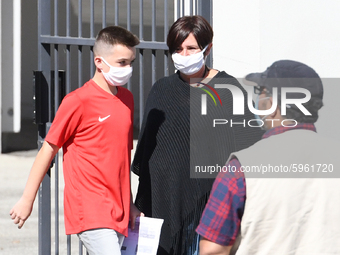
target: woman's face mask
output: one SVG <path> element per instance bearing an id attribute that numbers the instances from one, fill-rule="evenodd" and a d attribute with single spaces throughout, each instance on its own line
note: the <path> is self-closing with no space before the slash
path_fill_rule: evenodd
<path id="1" fill-rule="evenodd" d="M 191 75 L 196 73 L 202 68 L 205 63 L 204 53 L 208 46 L 208 44 L 203 50 L 197 53 L 185 56 L 183 56 L 178 53 L 176 53 L 172 54 L 172 58 L 174 63 L 175 68 L 185 75 Z"/>
<path id="2" fill-rule="evenodd" d="M 110 68 L 109 72 L 105 73 L 106 72 L 102 71 L 104 77 L 108 84 L 112 86 L 121 86 L 126 84 L 129 80 L 132 75 L 133 68 L 131 66 L 127 67 L 114 67 L 109 64 L 108 63 L 102 56 L 101 58 L 106 65 L 110 67 Z"/>

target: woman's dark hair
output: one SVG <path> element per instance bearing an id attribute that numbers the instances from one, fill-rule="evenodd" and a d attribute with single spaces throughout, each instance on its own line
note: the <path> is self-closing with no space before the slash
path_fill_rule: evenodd
<path id="1" fill-rule="evenodd" d="M 168 34 L 167 39 L 167 46 L 168 44 L 170 54 L 173 54 L 180 46 L 183 42 L 189 35 L 191 33 L 193 34 L 201 50 L 206 46 L 212 42 L 213 36 L 213 30 L 208 21 L 201 16 L 185 16 L 178 19 L 171 27 Z"/>

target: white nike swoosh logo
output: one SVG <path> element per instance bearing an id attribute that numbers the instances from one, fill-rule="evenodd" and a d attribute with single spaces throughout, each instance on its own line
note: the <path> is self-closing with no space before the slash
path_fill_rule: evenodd
<path id="1" fill-rule="evenodd" d="M 111 116 L 109 115 L 103 118 L 99 117 L 98 121 L 99 119 L 99 122 L 102 122 Z"/>

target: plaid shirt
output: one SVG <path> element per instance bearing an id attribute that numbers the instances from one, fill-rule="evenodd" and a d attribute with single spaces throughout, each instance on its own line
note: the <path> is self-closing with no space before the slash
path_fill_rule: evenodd
<path id="1" fill-rule="evenodd" d="M 220 172 L 213 185 L 209 199 L 202 215 L 200 223 L 196 230 L 197 233 L 203 237 L 215 243 L 226 246 L 233 245 L 238 234 L 242 217 L 244 212 L 246 196 L 246 187 L 244 175 L 240 170 L 241 166 L 240 162 L 235 158 L 227 162 L 226 166 L 231 168 L 236 169 L 237 175 L 231 176 L 226 173 Z M 314 124 L 308 123 L 302 123 L 297 125 L 294 127 L 283 127 L 281 126 L 273 128 L 267 131 L 261 138 L 264 139 L 274 135 L 280 134 L 290 130 L 302 129 L 316 131 Z"/>

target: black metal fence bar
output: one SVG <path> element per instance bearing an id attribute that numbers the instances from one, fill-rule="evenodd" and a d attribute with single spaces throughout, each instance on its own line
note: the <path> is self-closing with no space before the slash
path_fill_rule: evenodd
<path id="1" fill-rule="evenodd" d="M 78 37 L 80 37 L 81 39 L 82 35 L 82 0 L 78 0 Z"/>
<path id="2" fill-rule="evenodd" d="M 82 255 L 83 253 L 83 245 L 81 241 L 79 241 L 79 255 Z"/>
<path id="3" fill-rule="evenodd" d="M 66 45 L 66 94 L 70 93 L 71 91 L 71 53 L 71 49 L 70 45 Z M 71 255 L 71 235 L 67 235 L 67 255 Z"/>
<path id="4" fill-rule="evenodd" d="M 152 28 L 152 41 L 156 41 L 156 0 L 152 0 L 152 26 L 151 24 Z"/>
<path id="5" fill-rule="evenodd" d="M 90 53 L 90 60 L 93 60 L 89 62 L 90 66 L 90 76 L 93 77 L 94 75 L 95 70 L 95 66 L 93 62 L 94 58 L 94 56 L 92 48 L 92 46 L 89 55 Z"/>
<path id="6" fill-rule="evenodd" d="M 43 44 L 57 44 L 64 45 L 89 46 L 93 46 L 94 42 L 95 42 L 95 38 L 88 38 L 68 37 L 55 36 L 45 35 L 41 35 L 40 38 L 40 42 Z M 150 49 L 167 50 L 168 48 L 165 42 L 149 41 L 143 41 L 142 38 L 140 44 L 135 47 L 138 49 Z"/>
<path id="7" fill-rule="evenodd" d="M 130 32 L 131 28 L 131 0 L 127 0 L 127 30 L 129 30 Z"/>
<path id="8" fill-rule="evenodd" d="M 193 15 L 193 1 L 190 1 L 189 5 L 190 11 L 190 15 Z"/>
<path id="9" fill-rule="evenodd" d="M 80 87 L 83 85 L 82 80 L 82 45 L 78 45 L 78 87 Z M 78 0 L 78 37 L 81 38 L 82 36 L 82 0 Z"/>
<path id="10" fill-rule="evenodd" d="M 129 30 L 130 32 L 131 28 L 131 0 L 127 0 L 127 30 Z M 130 90 L 131 92 L 132 87 L 131 80 L 129 80 L 127 86 L 128 90 Z"/>
<path id="11" fill-rule="evenodd" d="M 90 37 L 93 38 L 95 37 L 94 32 L 94 0 L 90 0 L 90 32 Z M 92 59 L 93 61 L 94 57 L 93 52 L 91 47 L 90 54 L 90 76 L 92 77 L 94 74 L 94 65 Z"/>
<path id="12" fill-rule="evenodd" d="M 117 26 L 119 23 L 119 0 L 115 0 L 115 25 Z"/>
<path id="13" fill-rule="evenodd" d="M 168 0 L 164 0 L 164 37 L 163 39 L 166 45 L 168 30 Z M 163 51 L 164 65 L 164 76 L 168 76 L 169 75 L 168 60 L 168 51 L 167 49 Z"/>
<path id="14" fill-rule="evenodd" d="M 83 85 L 82 70 L 82 56 L 83 46 L 79 45 L 78 48 L 78 87 L 81 87 Z"/>
<path id="15" fill-rule="evenodd" d="M 151 37 L 153 42 L 156 41 L 156 1 L 154 0 L 152 0 L 152 26 L 151 24 L 152 30 Z M 152 84 L 154 84 L 156 80 L 156 50 L 154 49 L 152 49 L 152 53 L 151 57 L 152 65 Z"/>
<path id="16" fill-rule="evenodd" d="M 73 37 L 67 36 L 69 37 L 55 36 L 45 35 L 41 35 L 40 38 L 41 43 L 51 44 L 55 43 L 56 44 L 62 44 L 67 45 L 65 44 L 73 45 L 92 46 L 94 42 L 95 39 L 93 38 L 87 38 Z"/>
<path id="17" fill-rule="evenodd" d="M 55 161 L 55 165 L 54 169 L 55 173 L 54 182 L 55 180 L 55 254 L 59 254 L 59 192 L 58 194 L 59 186 L 59 167 L 58 154 L 60 153 L 57 153 L 54 160 Z M 59 104 L 60 99 L 59 98 L 59 76 L 58 71 L 59 69 L 58 65 L 59 61 L 58 56 L 58 45 L 54 45 L 54 98 L 54 107 L 55 111 L 57 111 Z"/>
<path id="18" fill-rule="evenodd" d="M 58 1 L 56 0 L 54 0 L 54 35 L 56 35 L 57 37 L 58 33 Z"/>
<path id="19" fill-rule="evenodd" d="M 102 28 L 105 28 L 106 26 L 106 0 L 102 0 Z"/>
<path id="20" fill-rule="evenodd" d="M 59 153 L 57 153 L 54 160 L 55 160 L 55 165 L 54 170 L 55 174 L 54 178 L 55 184 L 55 254 L 58 255 L 59 253 L 59 191 L 59 163 L 58 159 L 59 157 Z M 59 99 L 58 100 L 59 84 L 58 77 L 59 79 L 58 73 L 59 72 L 55 71 L 54 75 L 55 97 L 55 108 L 57 112 Z M 58 58 L 56 57 L 58 53 L 58 47 L 59 46 L 55 45 L 55 70 L 57 70 L 58 70 L 58 63 L 57 65 Z"/>
<path id="21" fill-rule="evenodd" d="M 70 0 L 66 0 L 66 37 L 69 37 L 70 35 L 71 26 L 70 17 L 71 17 L 70 12 Z"/>
<path id="22" fill-rule="evenodd" d="M 70 93 L 71 91 L 71 48 L 69 44 L 67 44 L 66 47 L 66 94 Z M 70 19 L 71 19 L 70 4 L 70 0 L 66 0 L 66 37 L 70 37 L 71 24 Z M 71 255 L 71 235 L 67 235 L 66 243 L 67 249 L 67 255 Z"/>
<path id="23" fill-rule="evenodd" d="M 82 51 L 83 47 L 82 45 L 78 45 L 78 83 L 78 87 L 80 87 L 83 85 L 82 80 Z M 81 38 L 82 36 L 82 0 L 78 0 L 78 38 Z M 82 249 L 82 243 L 79 239 L 79 255 L 81 255 L 83 254 Z"/>
<path id="24" fill-rule="evenodd" d="M 58 255 L 59 253 L 59 192 L 58 194 L 59 186 L 59 177 L 58 173 L 59 167 L 58 154 L 60 153 L 57 153 L 55 159 L 54 158 L 55 164 L 54 171 L 55 175 L 54 179 L 55 187 L 55 213 L 54 217 L 55 221 L 55 233 L 54 237 L 55 241 L 54 243 L 55 247 L 55 254 Z M 58 72 L 59 68 L 58 65 L 59 61 L 58 56 L 58 44 L 55 44 L 54 47 L 54 102 L 54 107 L 55 111 L 57 111 L 59 104 L 59 76 Z M 58 1 L 54 0 L 54 35 L 58 37 Z"/>
<path id="25" fill-rule="evenodd" d="M 143 40 L 143 0 L 139 0 L 139 39 L 142 40 Z"/>
<path id="26" fill-rule="evenodd" d="M 71 243 L 71 235 L 67 235 L 67 255 L 71 255 L 71 246 L 72 248 Z"/>
<path id="27" fill-rule="evenodd" d="M 94 0 L 90 0 L 90 37 L 93 38 L 94 36 Z"/>
<path id="28" fill-rule="evenodd" d="M 156 81 L 156 50 L 152 50 L 151 53 L 151 62 L 152 60 L 151 67 L 152 72 L 151 75 L 151 82 L 153 85 Z"/>
<path id="29" fill-rule="evenodd" d="M 143 63 L 143 49 L 140 49 L 139 52 L 139 88 L 140 98 L 139 96 L 140 102 L 140 107 L 139 111 L 140 121 L 140 129 L 141 127 L 143 118 L 144 110 L 144 104 L 143 106 L 144 98 L 144 84 L 143 80 L 144 76 L 143 70 L 144 72 Z"/>
<path id="30" fill-rule="evenodd" d="M 143 53 L 144 55 L 143 49 L 140 49 L 139 52 L 139 98 L 140 102 L 139 109 L 140 122 L 139 120 L 140 128 L 141 128 L 144 111 L 144 104 L 143 106 L 144 98 L 144 75 L 143 70 L 144 72 L 143 59 Z M 142 42 L 143 38 L 143 23 L 144 25 L 143 18 L 143 0 L 139 0 L 139 38 Z"/>
<path id="31" fill-rule="evenodd" d="M 39 189 L 38 200 L 39 207 L 38 216 L 39 225 L 38 229 L 39 241 L 39 255 L 51 254 L 51 219 L 50 214 L 51 210 L 50 203 L 50 191 L 51 193 L 50 184 L 50 172 L 49 170 L 42 182 Z M 38 34 L 44 34 L 51 35 L 50 18 L 49 12 L 51 8 L 51 4 L 50 1 L 38 0 Z M 38 37 L 38 68 L 43 74 L 45 78 L 44 85 L 48 85 L 50 77 L 50 71 L 51 67 L 50 58 L 50 45 L 44 45 L 40 42 Z M 47 128 L 46 124 L 38 124 L 38 149 L 40 149 L 42 145 L 44 139 L 47 132 Z"/>

